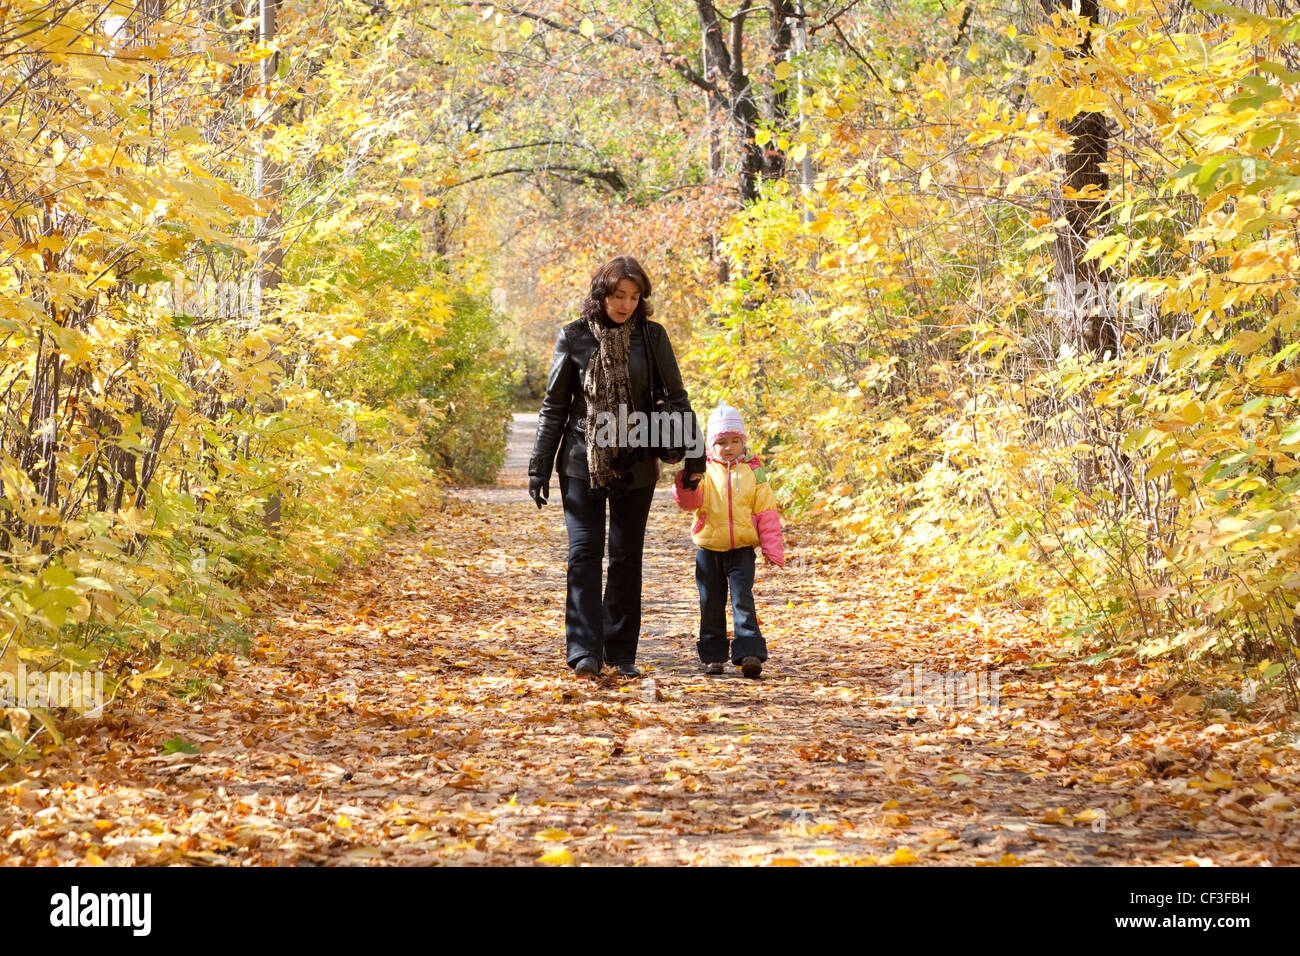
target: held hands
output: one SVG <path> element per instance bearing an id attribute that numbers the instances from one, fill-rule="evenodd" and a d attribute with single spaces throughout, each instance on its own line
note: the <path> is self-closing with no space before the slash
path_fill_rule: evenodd
<path id="1" fill-rule="evenodd" d="M 549 495 L 549 480 L 535 476 L 530 476 L 529 481 L 529 494 L 540 510 L 547 502 Z"/>
<path id="2" fill-rule="evenodd" d="M 701 473 L 688 473 L 683 470 L 682 477 L 682 486 L 690 490 L 695 490 L 698 486 L 699 482 L 704 475 Z"/>

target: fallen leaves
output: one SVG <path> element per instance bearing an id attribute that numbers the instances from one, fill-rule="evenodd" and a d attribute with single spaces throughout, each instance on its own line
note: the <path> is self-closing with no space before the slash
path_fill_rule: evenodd
<path id="1" fill-rule="evenodd" d="M 81 864 L 448 864 L 1038 865 L 1079 863 L 1300 862 L 1296 831 L 1300 754 L 1278 729 L 1217 712 L 1161 689 L 1164 676 L 1144 665 L 1050 659 L 1063 650 L 1032 613 L 989 605 L 902 568 L 833 559 L 774 575 L 755 590 L 771 657 L 760 681 L 700 675 L 691 635 L 698 612 L 688 543 L 669 501 L 657 501 L 648 533 L 640 681 L 577 682 L 563 665 L 563 526 L 558 508 L 539 513 L 519 490 L 482 489 L 460 493 L 327 594 L 274 596 L 249 657 L 225 661 L 224 693 L 204 704 L 109 709 L 101 720 L 73 726 L 66 747 L 0 782 L 0 861 Z M 900 677 L 915 666 L 937 675 L 999 673 L 999 702 L 901 700 Z"/>

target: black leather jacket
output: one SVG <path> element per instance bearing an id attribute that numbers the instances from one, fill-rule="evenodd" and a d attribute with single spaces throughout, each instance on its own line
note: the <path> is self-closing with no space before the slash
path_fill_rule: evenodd
<path id="1" fill-rule="evenodd" d="M 589 482 L 585 436 L 587 408 L 582 383 L 586 369 L 598 344 L 586 323 L 580 319 L 569 323 L 559 331 L 553 353 L 544 400 L 539 413 L 538 429 L 528 471 L 529 475 L 549 480 L 553 471 Z M 666 330 L 653 320 L 644 323 L 645 337 L 639 328 L 630 337 L 628 367 L 630 390 L 637 411 L 650 412 L 650 367 L 644 346 L 647 335 L 653 348 L 662 382 L 673 410 L 686 416 L 702 446 L 704 436 L 693 413 Z M 639 488 L 656 483 L 660 473 L 658 459 L 651 453 L 638 460 L 628 476 L 628 488 Z M 704 473 L 706 464 L 702 454 L 697 458 L 687 458 L 683 464 L 688 471 Z"/>

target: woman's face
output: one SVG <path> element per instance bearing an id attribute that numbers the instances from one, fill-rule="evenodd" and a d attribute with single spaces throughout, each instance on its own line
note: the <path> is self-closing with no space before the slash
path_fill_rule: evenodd
<path id="1" fill-rule="evenodd" d="M 620 325 L 627 321 L 632 315 L 638 306 L 640 298 L 640 288 L 634 280 L 627 278 L 622 278 L 618 283 L 613 292 L 605 298 L 604 305 L 606 314 L 610 320 Z"/>

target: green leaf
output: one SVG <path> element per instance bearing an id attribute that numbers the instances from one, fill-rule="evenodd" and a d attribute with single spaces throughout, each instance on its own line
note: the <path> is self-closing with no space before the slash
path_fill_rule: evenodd
<path id="1" fill-rule="evenodd" d="M 160 268 L 156 267 L 140 268 L 130 275 L 130 282 L 137 284 L 149 284 L 159 282 L 166 281 L 168 277 Z"/>
<path id="2" fill-rule="evenodd" d="M 27 708 L 31 714 L 38 719 L 50 734 L 53 741 L 56 746 L 62 746 L 64 741 L 63 735 L 59 730 L 56 723 L 51 715 L 44 709 L 35 707 Z"/>

